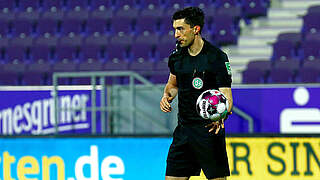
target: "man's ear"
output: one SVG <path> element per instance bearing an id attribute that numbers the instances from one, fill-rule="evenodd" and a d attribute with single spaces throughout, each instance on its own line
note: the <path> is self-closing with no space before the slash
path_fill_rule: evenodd
<path id="1" fill-rule="evenodd" d="M 196 25 L 198 26 L 195 26 L 195 34 L 199 34 L 200 32 L 200 26 Z"/>

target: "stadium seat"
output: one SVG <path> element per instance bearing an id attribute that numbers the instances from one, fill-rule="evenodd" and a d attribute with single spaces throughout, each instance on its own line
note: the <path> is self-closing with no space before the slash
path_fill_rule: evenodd
<path id="1" fill-rule="evenodd" d="M 268 81 L 270 83 L 290 83 L 294 82 L 294 73 L 291 69 L 285 68 L 272 68 L 270 72 L 269 78 Z"/>
<path id="2" fill-rule="evenodd" d="M 82 9 L 86 9 L 90 6 L 89 5 L 87 0 L 66 0 L 66 7 L 69 9 L 73 9 L 79 7 Z"/>
<path id="3" fill-rule="evenodd" d="M 316 59 L 320 57 L 320 48 L 319 50 L 320 45 L 320 41 L 318 40 L 304 40 L 306 41 L 302 41 L 300 51 L 300 55 L 301 59 L 308 60 L 306 59 L 311 60 Z"/>
<path id="4" fill-rule="evenodd" d="M 63 7 L 63 1 L 57 0 L 43 0 L 42 3 L 43 10 L 45 11 L 57 9 L 62 9 Z"/>
<path id="5" fill-rule="evenodd" d="M 2 10 L 6 9 L 10 11 L 13 10 L 16 6 L 15 2 L 17 1 L 9 0 L 3 0 L 1 1 L 0 2 L 0 11 L 4 11 Z"/>
<path id="6" fill-rule="evenodd" d="M 273 43 L 273 49 L 272 60 L 283 60 L 295 58 L 298 58 L 297 53 L 297 44 L 294 42 L 286 40 L 280 40 Z"/>
<path id="7" fill-rule="evenodd" d="M 258 84 L 263 83 L 265 82 L 265 78 L 264 73 L 261 69 L 249 69 L 249 68 L 245 70 L 242 73 L 242 83 L 247 84 Z"/>
<path id="8" fill-rule="evenodd" d="M 135 43 L 135 44 L 131 46 L 130 52 L 131 58 L 129 58 L 135 61 L 139 59 L 141 59 L 148 60 L 153 58 L 153 54 L 154 46 L 147 43 Z"/>
<path id="9" fill-rule="evenodd" d="M 61 33 L 64 35 L 66 35 L 72 32 L 76 34 L 80 34 L 80 33 L 84 32 L 84 25 L 86 21 L 88 18 L 88 11 L 86 10 L 81 9 L 77 7 L 76 6 L 75 10 L 70 11 L 66 14 L 64 19 L 62 20 L 61 27 Z"/>
<path id="10" fill-rule="evenodd" d="M 216 43 L 216 44 L 220 46 L 223 45 L 237 44 L 238 39 L 238 35 L 239 25 L 234 23 L 234 19 L 232 16 L 222 15 L 220 16 L 215 16 L 213 27 L 213 39 Z"/>
<path id="11" fill-rule="evenodd" d="M 318 69 L 313 67 L 302 67 L 299 71 L 297 79 L 298 79 L 298 82 L 305 83 L 319 83 L 320 81 L 319 77 L 320 75 L 320 71 L 318 67 Z"/>
<path id="12" fill-rule="evenodd" d="M 266 2 L 263 0 L 243 0 L 242 3 L 242 9 L 245 18 L 249 18 L 249 19 L 258 17 L 263 16 L 267 16 L 267 12 L 268 6 L 267 2 Z"/>
<path id="13" fill-rule="evenodd" d="M 111 19 L 111 32 L 115 35 L 119 33 L 120 32 L 122 32 L 126 34 L 132 34 L 134 32 L 133 29 L 133 19 L 128 17 L 118 17 L 116 16 Z"/>
<path id="14" fill-rule="evenodd" d="M 143 32 L 147 31 L 151 33 L 154 33 L 158 31 L 157 29 L 158 23 L 158 18 L 150 16 L 141 16 L 136 20 L 135 29 L 136 33 L 139 34 L 143 33 Z"/>
<path id="15" fill-rule="evenodd" d="M 36 11 L 39 9 L 40 5 L 40 0 L 19 0 L 18 2 L 18 6 L 20 10 L 24 10 L 23 11 L 31 8 Z"/>
<path id="16" fill-rule="evenodd" d="M 303 35 L 307 34 L 308 33 L 312 33 L 319 32 L 320 30 L 320 20 L 319 22 L 320 13 L 316 12 L 312 13 L 309 13 L 304 16 L 303 17 L 303 24 L 302 31 Z"/>

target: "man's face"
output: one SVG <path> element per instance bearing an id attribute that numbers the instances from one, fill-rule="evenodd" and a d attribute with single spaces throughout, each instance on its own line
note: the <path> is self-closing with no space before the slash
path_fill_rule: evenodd
<path id="1" fill-rule="evenodd" d="M 190 25 L 185 23 L 184 19 L 176 19 L 178 20 L 174 20 L 173 25 L 174 30 L 175 28 L 175 37 L 178 41 L 181 47 L 186 47 L 190 46 L 194 42 L 195 34 L 194 28 L 191 28 Z"/>

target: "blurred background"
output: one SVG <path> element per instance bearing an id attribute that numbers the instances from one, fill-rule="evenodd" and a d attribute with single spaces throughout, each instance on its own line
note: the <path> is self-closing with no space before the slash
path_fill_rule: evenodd
<path id="1" fill-rule="evenodd" d="M 226 122 L 227 146 L 232 180 L 251 179 L 259 180 L 286 179 L 320 179 L 320 47 L 320 0 L 0 0 L 0 123 L 2 162 L 3 170 L 0 174 L 0 178 L 7 179 L 47 179 L 90 180 L 103 179 L 107 180 L 164 179 L 166 157 L 174 128 L 177 124 L 177 101 L 173 101 L 173 111 L 169 113 L 160 112 L 159 104 L 169 73 L 167 64 L 169 55 L 175 47 L 174 33 L 171 21 L 172 14 L 179 9 L 191 6 L 197 6 L 205 12 L 205 25 L 202 31 L 203 37 L 227 53 L 231 64 L 233 81 L 232 88 L 234 103 L 233 113 Z M 206 179 L 204 175 L 191 179 Z"/>

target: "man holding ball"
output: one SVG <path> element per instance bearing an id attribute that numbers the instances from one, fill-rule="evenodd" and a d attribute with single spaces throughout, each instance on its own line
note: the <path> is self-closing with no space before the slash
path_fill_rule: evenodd
<path id="1" fill-rule="evenodd" d="M 170 73 L 169 78 L 164 90 L 163 96 L 160 103 L 160 109 L 164 112 L 171 112 L 171 103 L 178 93 L 178 101 L 178 125 L 175 130 L 173 136 L 173 141 L 170 147 L 167 159 L 166 180 L 186 180 L 193 176 L 199 175 L 201 168 L 209 180 L 223 180 L 230 175 L 228 160 L 226 149 L 224 123 L 225 118 L 215 122 L 209 119 L 204 119 L 197 114 L 196 107 L 197 99 L 202 92 L 211 89 L 216 89 L 223 93 L 226 97 L 229 105 L 228 114 L 231 114 L 231 110 L 233 104 L 231 88 L 231 70 L 228 58 L 226 54 L 218 48 L 212 45 L 207 41 L 201 37 L 201 32 L 204 25 L 204 14 L 202 10 L 196 7 L 189 7 L 178 11 L 172 16 L 173 26 L 175 30 L 175 37 L 177 40 L 177 49 L 170 55 L 168 65 L 170 69 Z"/>

